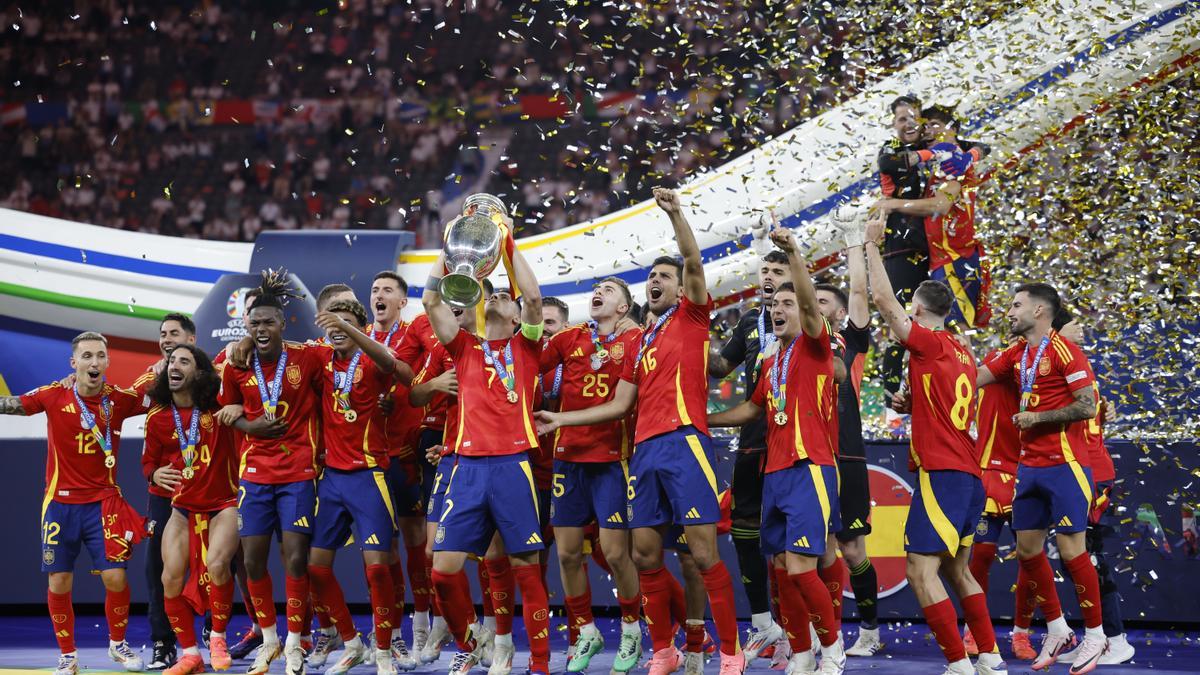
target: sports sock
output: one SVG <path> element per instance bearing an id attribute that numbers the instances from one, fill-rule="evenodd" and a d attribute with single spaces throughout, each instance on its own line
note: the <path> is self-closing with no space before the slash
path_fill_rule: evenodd
<path id="1" fill-rule="evenodd" d="M 980 654 L 992 653 L 996 647 L 994 627 L 990 618 L 987 602 L 986 593 L 977 593 L 960 599 L 965 620 L 978 647 Z"/>
<path id="2" fill-rule="evenodd" d="M 196 637 L 194 624 L 195 616 L 191 607 L 183 596 L 180 595 L 172 598 L 164 598 L 164 609 L 176 638 L 178 645 L 184 649 L 196 647 Z"/>
<path id="3" fill-rule="evenodd" d="M 523 611 L 523 615 L 530 646 L 530 671 L 544 673 L 549 672 L 549 660 L 550 656 L 548 598 L 539 565 L 518 565 L 512 571 L 521 590 Z"/>
<path id="4" fill-rule="evenodd" d="M 477 578 L 481 592 L 481 605 L 483 618 L 494 617 L 493 601 L 491 596 L 490 589 L 489 577 L 485 560 L 480 560 L 476 566 L 477 572 Z"/>
<path id="5" fill-rule="evenodd" d="M 762 614 L 770 611 L 767 577 L 768 573 L 767 564 L 761 548 L 758 528 L 750 528 L 732 527 L 731 534 L 737 557 L 741 580 L 752 614 Z"/>
<path id="6" fill-rule="evenodd" d="M 372 609 L 376 645 L 377 649 L 390 649 L 392 632 L 403 614 L 392 615 L 395 609 L 395 593 L 393 585 L 392 571 L 387 565 L 379 564 L 366 565 L 366 575 Z"/>
<path id="7" fill-rule="evenodd" d="M 792 649 L 793 653 L 803 653 L 812 649 L 810 627 L 810 614 L 798 584 L 791 583 L 785 567 L 775 567 L 773 576 L 779 593 L 779 607 L 780 621 Z"/>
<path id="8" fill-rule="evenodd" d="M 287 601 L 286 613 L 287 629 L 289 633 L 302 634 L 305 625 L 306 607 L 310 602 L 310 580 L 307 574 L 297 577 L 285 576 L 285 594 Z"/>
<path id="9" fill-rule="evenodd" d="M 437 598 L 433 588 L 432 571 L 432 556 L 426 551 L 425 560 L 425 576 L 428 581 L 428 587 L 430 591 L 429 597 L 430 603 L 429 607 L 433 616 L 441 616 L 441 611 L 437 604 Z"/>
<path id="10" fill-rule="evenodd" d="M 232 612 L 234 585 L 233 579 L 231 577 L 225 584 L 211 584 L 209 589 L 210 605 L 212 616 L 212 633 L 225 634 Z"/>
<path id="11" fill-rule="evenodd" d="M 1031 597 L 1041 609 L 1044 618 L 1048 623 L 1062 617 L 1061 605 L 1054 584 L 1054 575 L 1046 555 L 1043 550 L 1035 556 L 1027 559 L 1020 559 L 1019 563 L 1026 576 L 1026 583 Z"/>
<path id="12" fill-rule="evenodd" d="M 515 605 L 515 589 L 516 583 L 510 560 L 506 557 L 484 560 L 487 566 L 489 582 L 489 590 L 494 614 L 496 618 L 496 634 L 501 635 L 508 635 L 512 633 L 513 614 Z"/>
<path id="13" fill-rule="evenodd" d="M 849 569 L 851 587 L 854 593 L 856 606 L 860 617 L 860 628 L 871 630 L 876 629 L 878 625 L 878 583 L 877 572 L 869 557 L 864 559 L 860 564 Z"/>
<path id="14" fill-rule="evenodd" d="M 312 582 L 312 587 L 323 611 L 327 613 L 332 623 L 344 641 L 349 641 L 358 634 L 345 601 L 343 592 L 330 567 L 326 566 L 309 565 L 309 576 Z"/>
<path id="15" fill-rule="evenodd" d="M 1034 614 L 1037 608 L 1037 603 L 1031 596 L 1027 576 L 1023 567 L 1018 567 L 1018 573 L 1015 588 L 1015 599 L 1014 630 L 1019 629 L 1026 631 L 1030 628 Z"/>
<path id="16" fill-rule="evenodd" d="M 699 653 L 703 650 L 706 632 L 706 628 L 704 620 L 700 619 L 687 619 L 684 625 L 685 641 L 685 652 L 692 653 Z"/>
<path id="17" fill-rule="evenodd" d="M 406 546 L 406 566 L 412 591 L 414 612 L 428 612 L 430 608 L 430 600 L 432 593 L 430 583 L 429 570 L 425 548 L 421 546 Z"/>
<path id="18" fill-rule="evenodd" d="M 988 588 L 990 569 L 996 558 L 997 544 L 984 542 L 977 542 L 972 546 L 968 568 L 986 596 Z"/>
<path id="19" fill-rule="evenodd" d="M 247 579 L 247 585 L 250 592 L 255 617 L 265 637 L 271 635 L 276 628 L 277 620 L 273 597 L 273 584 L 269 574 L 265 574 L 262 578 L 257 580 Z"/>
<path id="20" fill-rule="evenodd" d="M 723 562 L 719 562 L 701 573 L 708 596 L 711 613 L 716 629 L 722 653 L 733 656 L 740 652 L 736 610 L 731 578 Z"/>
<path id="21" fill-rule="evenodd" d="M 574 644 L 578 637 L 578 632 L 581 626 L 595 623 L 592 611 L 592 597 L 589 589 L 584 594 L 577 596 L 567 596 L 564 601 L 569 621 L 569 627 L 573 633 L 571 643 Z"/>
<path id="22" fill-rule="evenodd" d="M 668 573 L 666 579 L 666 585 L 665 587 L 669 594 L 669 602 L 670 616 L 680 628 L 685 624 L 687 616 L 686 607 L 686 596 L 682 584 L 672 575 Z"/>
<path id="23" fill-rule="evenodd" d="M 832 564 L 825 568 L 818 568 L 818 576 L 826 585 L 833 609 L 831 631 L 837 633 L 841 628 L 843 591 L 848 572 L 842 556 L 837 556 Z"/>
<path id="24" fill-rule="evenodd" d="M 620 610 L 623 628 L 627 624 L 636 624 L 640 623 L 641 595 L 639 594 L 632 598 L 623 598 L 618 596 L 618 602 Z"/>
<path id="25" fill-rule="evenodd" d="M 1069 570 L 1076 589 L 1085 627 L 1091 629 L 1101 627 L 1103 622 L 1098 574 L 1092 564 L 1090 555 L 1084 553 L 1064 562 L 1064 566 Z"/>
<path id="26" fill-rule="evenodd" d="M 927 623 L 948 663 L 952 663 L 966 658 L 965 647 L 957 625 L 957 616 L 951 599 L 947 598 L 941 601 L 922 608 Z"/>
<path id="27" fill-rule="evenodd" d="M 809 618 L 815 628 L 822 647 L 834 644 L 838 638 L 838 629 L 833 628 L 834 621 L 831 616 L 835 613 L 831 602 L 827 586 L 822 581 L 816 570 L 811 570 L 798 574 L 789 574 L 788 579 L 796 588 L 803 597 L 804 604 L 808 609 Z"/>
<path id="28" fill-rule="evenodd" d="M 392 625 L 396 629 L 400 629 L 400 624 L 405 614 L 405 590 L 404 567 L 403 561 L 398 558 L 389 565 L 389 572 L 392 581 L 393 595 L 393 608 L 395 620 Z"/>
<path id="29" fill-rule="evenodd" d="M 432 580 L 442 615 L 460 651 L 474 651 L 474 638 L 469 636 L 469 628 L 474 619 L 474 613 L 466 577 L 461 570 L 455 574 L 444 574 L 435 569 L 432 573 Z"/>
<path id="30" fill-rule="evenodd" d="M 52 625 L 61 653 L 68 654 L 76 651 L 74 632 L 75 628 L 75 616 L 70 592 L 58 594 L 52 591 L 47 591 L 47 604 L 52 621 Z"/>
<path id="31" fill-rule="evenodd" d="M 670 585 L 673 578 L 664 566 L 653 570 L 639 572 L 640 585 L 644 599 L 644 612 L 654 651 L 658 651 L 669 648 L 673 644 L 674 634 L 672 623 L 672 604 Z"/>
<path id="32" fill-rule="evenodd" d="M 118 642 L 124 642 L 129 620 L 130 591 L 128 583 L 122 591 L 106 591 L 105 598 L 105 612 L 111 641 Z"/>

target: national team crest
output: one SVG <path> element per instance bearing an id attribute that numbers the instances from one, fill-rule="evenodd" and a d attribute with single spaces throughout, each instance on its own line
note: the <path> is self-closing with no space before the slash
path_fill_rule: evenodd
<path id="1" fill-rule="evenodd" d="M 1048 358 L 1043 358 L 1039 363 L 1038 371 L 1040 376 L 1046 376 L 1050 374 L 1051 367 Z"/>
<path id="2" fill-rule="evenodd" d="M 301 368 L 297 365 L 288 365 L 286 369 L 286 376 L 289 383 L 294 387 L 299 386 L 301 379 Z"/>
<path id="3" fill-rule="evenodd" d="M 445 530 L 444 526 L 439 525 L 436 531 L 435 536 L 435 543 L 439 544 L 443 542 L 445 537 Z"/>
<path id="4" fill-rule="evenodd" d="M 213 427 L 214 423 L 213 416 L 209 413 L 204 413 L 201 418 L 200 423 L 201 427 L 207 431 L 211 431 Z"/>
<path id="5" fill-rule="evenodd" d="M 43 551 L 43 564 L 48 566 L 54 564 L 55 560 L 55 551 L 51 548 L 45 548 Z"/>
<path id="6" fill-rule="evenodd" d="M 619 363 L 623 358 L 625 354 L 625 344 L 618 342 L 611 347 L 610 354 L 613 361 Z"/>

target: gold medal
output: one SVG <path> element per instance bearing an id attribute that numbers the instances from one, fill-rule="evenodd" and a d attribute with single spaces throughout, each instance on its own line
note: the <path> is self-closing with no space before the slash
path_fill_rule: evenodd
<path id="1" fill-rule="evenodd" d="M 111 455 L 105 457 L 104 463 L 107 468 L 111 469 L 115 467 L 116 461 L 115 456 Z"/>
<path id="2" fill-rule="evenodd" d="M 182 477 L 186 480 L 190 480 L 194 477 L 195 473 L 194 469 L 190 466 L 186 466 L 182 471 Z"/>
<path id="3" fill-rule="evenodd" d="M 788 416 L 786 412 L 782 411 L 777 411 L 774 417 L 775 423 L 779 426 L 783 426 L 787 424 L 788 420 Z"/>
<path id="4" fill-rule="evenodd" d="M 508 402 L 513 404 L 517 403 L 518 399 L 518 394 L 513 390 L 508 390 L 506 395 Z"/>
<path id="5" fill-rule="evenodd" d="M 352 409 L 348 409 L 343 412 L 343 416 L 346 422 L 352 423 L 356 421 L 358 417 L 356 411 Z"/>

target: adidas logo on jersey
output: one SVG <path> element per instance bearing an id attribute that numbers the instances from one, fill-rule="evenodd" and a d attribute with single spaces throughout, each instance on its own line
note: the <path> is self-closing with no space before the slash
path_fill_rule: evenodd
<path id="1" fill-rule="evenodd" d="M 687 511 L 684 518 L 692 519 L 696 519 L 701 518 L 697 508 L 693 507 Z"/>
<path id="2" fill-rule="evenodd" d="M 577 347 L 573 353 L 572 351 L 571 358 L 577 357 L 581 358 L 584 357 L 584 353 L 582 347 Z"/>
<path id="3" fill-rule="evenodd" d="M 535 544 L 539 544 L 544 543 L 539 533 L 534 533 L 527 539 L 526 544 L 530 545 Z"/>
<path id="4" fill-rule="evenodd" d="M 372 533 L 365 541 L 364 543 L 370 545 L 379 545 L 379 540 L 376 534 Z"/>
<path id="5" fill-rule="evenodd" d="M 62 412 L 70 413 L 71 414 L 75 414 L 77 411 L 73 403 L 70 403 L 62 408 Z"/>
<path id="6" fill-rule="evenodd" d="M 1069 517 L 1065 516 L 1058 522 L 1058 527 L 1071 527 L 1072 523 Z"/>
<path id="7" fill-rule="evenodd" d="M 293 524 L 293 526 L 298 527 L 302 527 L 306 528 L 310 527 L 309 523 L 306 516 L 302 516 L 302 517 L 296 520 Z"/>
<path id="8" fill-rule="evenodd" d="M 809 543 L 806 536 L 802 536 L 802 537 L 795 541 L 793 544 L 794 547 L 805 548 L 809 547 Z"/>
<path id="9" fill-rule="evenodd" d="M 851 529 L 860 528 L 864 527 L 864 524 L 860 518 L 856 518 L 851 525 Z"/>
<path id="10" fill-rule="evenodd" d="M 608 517 L 607 522 L 612 523 L 623 523 L 622 515 L 618 512 L 614 512 L 613 514 Z"/>

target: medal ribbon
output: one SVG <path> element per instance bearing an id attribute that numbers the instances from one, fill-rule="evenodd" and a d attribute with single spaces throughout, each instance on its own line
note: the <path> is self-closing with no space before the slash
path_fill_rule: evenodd
<path id="1" fill-rule="evenodd" d="M 99 443 L 107 461 L 108 457 L 112 456 L 112 435 L 111 421 L 112 413 L 111 404 L 107 394 L 102 393 L 99 410 L 102 418 L 107 418 L 105 433 L 101 435 L 97 427 L 97 419 L 86 406 L 78 391 L 77 383 L 72 390 L 80 411 L 81 426 L 92 433 L 95 439 Z"/>
<path id="2" fill-rule="evenodd" d="M 679 305 L 674 305 L 658 318 L 652 329 L 644 334 L 639 350 L 638 357 L 638 363 L 640 363 L 646 348 L 654 342 L 660 332 L 676 311 Z"/>
<path id="3" fill-rule="evenodd" d="M 171 406 L 177 436 L 186 468 L 191 468 L 195 460 L 195 450 L 199 435 L 199 423 L 201 412 L 193 407 L 192 417 L 185 437 L 180 413 L 173 402 Z"/>
<path id="4" fill-rule="evenodd" d="M 511 391 L 515 391 L 515 379 L 512 370 L 513 358 L 512 353 L 511 338 L 506 344 L 504 349 L 501 353 L 503 357 L 503 363 L 497 358 L 486 339 L 480 341 L 481 342 L 486 362 L 496 371 L 506 390 Z"/>
<path id="5" fill-rule="evenodd" d="M 548 399 L 558 399 L 562 380 L 564 366 L 561 364 L 556 367 L 552 385 L 552 389 L 548 390 L 544 388 L 545 381 L 543 377 L 543 396 Z"/>
<path id="6" fill-rule="evenodd" d="M 776 411 L 785 411 L 786 405 L 786 389 L 790 363 L 794 348 L 800 336 L 798 335 L 789 345 L 785 352 L 776 355 L 776 359 L 773 363 L 769 372 L 771 391 L 771 402 Z M 779 374 L 782 368 L 782 376 Z"/>
<path id="7" fill-rule="evenodd" d="M 757 321 L 758 332 L 759 350 L 754 366 L 755 375 L 757 375 L 762 363 L 765 359 L 766 352 L 771 345 L 778 339 L 772 331 L 767 331 L 766 318 L 767 311 L 765 305 L 760 308 L 760 312 Z"/>
<path id="8" fill-rule="evenodd" d="M 587 322 L 589 327 L 592 341 L 595 352 L 601 358 L 605 358 L 608 353 L 604 346 L 614 341 L 617 337 L 618 333 L 615 331 L 601 338 L 598 333 L 598 323 L 592 319 Z"/>
<path id="9" fill-rule="evenodd" d="M 281 354 L 276 366 L 275 374 L 269 390 L 265 382 L 265 378 L 257 352 L 255 352 L 253 361 L 260 398 L 265 412 L 273 420 L 282 389 L 282 380 L 287 362 L 287 354 L 286 347 L 281 350 Z"/>
<path id="10" fill-rule="evenodd" d="M 382 342 L 382 344 L 389 347 L 393 336 L 398 330 L 401 322 L 397 321 L 393 325 Z M 373 323 L 368 335 L 370 339 L 375 340 L 376 332 Z"/>
<path id="11" fill-rule="evenodd" d="M 331 354 L 331 368 L 333 372 L 335 391 L 334 395 L 335 403 L 339 410 L 346 410 L 350 409 L 349 395 L 353 385 L 353 380 L 359 365 L 363 353 L 361 349 L 355 352 L 345 372 L 338 372 L 335 366 L 336 352 Z"/>
<path id="12" fill-rule="evenodd" d="M 1033 390 L 1033 386 L 1037 376 L 1038 367 L 1043 356 L 1044 352 L 1050 341 L 1054 331 L 1043 337 L 1035 354 L 1032 364 L 1027 368 L 1026 364 L 1029 354 L 1029 345 L 1027 341 L 1019 367 L 1019 376 L 1021 389 L 1020 406 L 1020 411 L 1025 411 Z"/>

